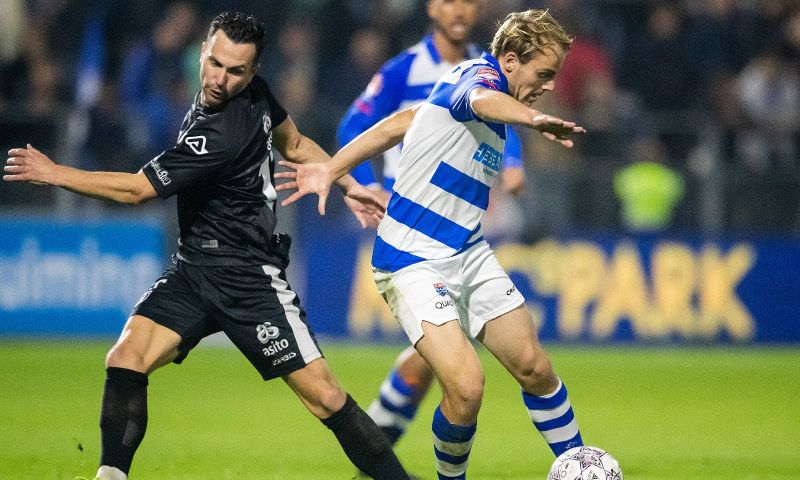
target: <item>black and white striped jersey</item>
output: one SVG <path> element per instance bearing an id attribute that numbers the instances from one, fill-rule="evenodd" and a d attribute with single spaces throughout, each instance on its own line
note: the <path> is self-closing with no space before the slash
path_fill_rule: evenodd
<path id="1" fill-rule="evenodd" d="M 274 186 L 274 161 L 272 151 L 272 129 L 287 119 L 287 114 L 272 94 L 264 80 L 256 75 L 245 89 L 219 109 L 213 110 L 199 105 L 199 93 L 183 122 L 176 145 L 157 156 L 142 169 L 160 197 L 165 198 L 176 194 L 180 229 L 179 258 L 191 264 L 207 266 L 227 266 L 276 264 L 277 260 L 270 252 L 270 242 L 276 222 L 275 207 L 277 196 Z"/>

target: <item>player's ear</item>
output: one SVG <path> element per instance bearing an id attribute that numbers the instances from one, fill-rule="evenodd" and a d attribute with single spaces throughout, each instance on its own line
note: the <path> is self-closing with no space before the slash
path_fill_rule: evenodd
<path id="1" fill-rule="evenodd" d="M 200 56 L 199 60 L 201 64 L 207 47 L 207 42 L 205 41 L 203 41 L 201 45 Z"/>
<path id="2" fill-rule="evenodd" d="M 503 73 L 510 73 L 514 71 L 519 66 L 520 62 L 519 58 L 515 52 L 506 52 L 501 56 L 502 60 L 502 67 L 505 72 Z"/>

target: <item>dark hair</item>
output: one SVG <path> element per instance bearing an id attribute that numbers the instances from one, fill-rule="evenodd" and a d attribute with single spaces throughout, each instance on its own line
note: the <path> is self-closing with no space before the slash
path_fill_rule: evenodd
<path id="1" fill-rule="evenodd" d="M 218 30 L 222 30 L 236 44 L 251 43 L 255 45 L 256 49 L 256 54 L 254 62 L 257 63 L 263 49 L 263 45 L 265 30 L 263 23 L 259 22 L 254 16 L 238 12 L 234 12 L 226 11 L 219 14 L 211 21 L 209 32 L 209 36 L 214 35 Z"/>

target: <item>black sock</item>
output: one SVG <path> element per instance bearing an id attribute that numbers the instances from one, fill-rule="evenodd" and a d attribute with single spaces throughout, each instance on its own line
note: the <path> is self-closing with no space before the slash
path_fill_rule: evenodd
<path id="1" fill-rule="evenodd" d="M 348 457 L 356 467 L 376 480 L 406 480 L 410 478 L 400 463 L 387 440 L 375 423 L 357 404 L 348 393 L 345 405 L 330 417 L 322 421 L 334 434 Z"/>
<path id="2" fill-rule="evenodd" d="M 101 465 L 114 467 L 128 474 L 134 454 L 144 436 L 147 422 L 147 391 L 148 379 L 146 374 L 122 368 L 108 367 L 105 385 L 100 420 L 102 446 L 101 459 Z"/>
<path id="3" fill-rule="evenodd" d="M 404 434 L 404 430 L 393 426 L 379 426 L 380 429 L 389 442 L 392 447 L 397 443 L 400 437 Z"/>

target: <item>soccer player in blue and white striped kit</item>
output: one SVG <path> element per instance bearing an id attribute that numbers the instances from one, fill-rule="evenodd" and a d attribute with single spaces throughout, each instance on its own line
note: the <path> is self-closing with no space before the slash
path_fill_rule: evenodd
<path id="1" fill-rule="evenodd" d="M 424 101 L 430 94 L 437 80 L 462 61 L 479 58 L 482 52 L 475 44 L 469 43 L 470 35 L 479 17 L 481 6 L 479 0 L 428 0 L 427 13 L 432 23 L 432 31 L 419 42 L 388 61 L 373 78 L 365 90 L 353 103 L 339 124 L 337 139 L 341 148 L 366 130 L 393 113 L 412 107 Z M 378 396 L 366 410 L 393 445 L 397 442 L 415 416 L 419 406 L 431 384 L 433 375 L 427 364 L 412 346 L 401 352 L 380 388 Z M 382 183 L 377 179 L 369 160 L 355 167 L 351 173 L 359 183 L 384 195 L 388 199 L 392 192 L 399 165 L 401 150 L 399 144 L 383 154 Z M 501 178 L 504 190 L 514 194 L 520 193 L 524 185 L 525 176 L 522 161 L 522 142 L 510 126 L 507 131 Z M 357 265 L 358 271 L 364 270 L 366 279 L 370 275 L 369 252 L 364 252 Z"/>
<path id="2" fill-rule="evenodd" d="M 432 369 L 444 395 L 435 412 L 432 424 L 438 479 L 465 479 L 483 393 L 484 377 L 479 360 L 469 338 L 478 339 L 522 386 L 522 399 L 533 422 L 556 454 L 583 443 L 567 392 L 540 343 L 521 294 L 499 264 L 481 233 L 480 220 L 487 207 L 489 191 L 500 172 L 507 124 L 523 125 L 566 147 L 572 147 L 571 135 L 585 132 L 581 127 L 531 108 L 539 96 L 553 89 L 555 77 L 573 40 L 545 10 L 530 10 L 509 15 L 495 34 L 489 55 L 459 64 L 437 82 L 430 96 L 421 105 L 395 114 L 375 125 L 341 150 L 330 162 L 314 164 L 281 163 L 294 170 L 275 175 L 290 180 L 279 186 L 278 190 L 298 189 L 282 203 L 290 204 L 309 192 L 318 194 L 321 215 L 332 183 L 362 161 L 404 141 L 395 188 L 376 238 L 373 254 L 374 280 L 411 342 Z"/>

